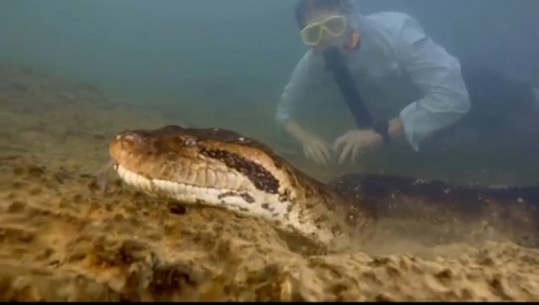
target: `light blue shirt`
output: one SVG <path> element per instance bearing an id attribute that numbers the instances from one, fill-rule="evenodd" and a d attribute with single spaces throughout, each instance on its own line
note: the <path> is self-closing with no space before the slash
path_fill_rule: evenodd
<path id="1" fill-rule="evenodd" d="M 383 12 L 365 16 L 360 16 L 359 25 L 362 33 L 361 46 L 358 51 L 352 51 L 346 54 L 348 65 L 358 84 L 373 84 L 387 76 L 408 77 L 421 91 L 422 98 L 401 104 L 397 110 L 403 122 L 406 137 L 410 145 L 417 151 L 421 142 L 435 132 L 454 123 L 465 115 L 470 109 L 469 96 L 462 77 L 459 61 L 427 36 L 416 20 L 405 14 L 393 12 Z M 281 124 L 300 112 L 302 108 L 309 107 L 306 92 L 322 87 L 324 82 L 334 82 L 331 74 L 324 68 L 325 64 L 320 54 L 309 50 L 301 59 L 292 73 L 290 81 L 285 87 L 277 106 L 276 121 Z M 392 85 L 381 80 L 377 86 L 383 90 L 396 90 Z M 367 107 L 372 111 L 377 108 L 368 106 L 377 102 L 366 100 Z M 369 85 L 359 87 L 362 93 L 369 89 Z M 334 86 L 327 86 L 328 90 L 339 90 Z"/>

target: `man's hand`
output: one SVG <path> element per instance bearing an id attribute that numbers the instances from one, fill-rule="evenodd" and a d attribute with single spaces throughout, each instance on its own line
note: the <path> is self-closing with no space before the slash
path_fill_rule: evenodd
<path id="1" fill-rule="evenodd" d="M 383 142 L 383 138 L 379 134 L 372 130 L 364 130 L 354 129 L 350 130 L 340 137 L 335 140 L 333 147 L 334 151 L 340 154 L 338 162 L 340 164 L 344 163 L 348 156 L 350 162 L 354 161 L 357 157 L 358 153 L 367 149 L 375 147 L 381 145 Z"/>
<path id="2" fill-rule="evenodd" d="M 301 127 L 298 123 L 293 120 L 288 120 L 284 125 L 285 129 L 293 136 L 299 141 L 303 148 L 304 155 L 308 158 L 318 163 L 326 164 L 328 160 L 331 156 L 330 145 L 318 136 L 312 134 Z"/>
<path id="3" fill-rule="evenodd" d="M 309 134 L 305 134 L 299 139 L 303 147 L 304 155 L 308 158 L 318 163 L 322 164 L 326 164 L 328 160 L 331 156 L 330 145 L 322 139 L 314 135 Z"/>

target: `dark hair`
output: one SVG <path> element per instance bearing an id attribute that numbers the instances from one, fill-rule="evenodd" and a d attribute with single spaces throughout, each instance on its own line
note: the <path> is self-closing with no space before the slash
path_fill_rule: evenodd
<path id="1" fill-rule="evenodd" d="M 309 9 L 333 9 L 337 7 L 341 7 L 342 0 L 298 0 L 295 7 L 295 18 L 297 23 L 300 28 L 304 28 L 305 17 Z"/>

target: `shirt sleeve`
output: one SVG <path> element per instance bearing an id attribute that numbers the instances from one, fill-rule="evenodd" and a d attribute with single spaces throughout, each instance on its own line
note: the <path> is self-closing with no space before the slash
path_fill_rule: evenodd
<path id="1" fill-rule="evenodd" d="M 276 113 L 275 117 L 278 124 L 282 124 L 286 121 L 292 118 L 300 104 L 306 97 L 306 93 L 310 91 L 316 84 L 321 76 L 320 63 L 313 56 L 310 52 L 307 52 L 298 63 L 294 69 L 288 83 L 285 87 L 277 104 Z"/>
<path id="2" fill-rule="evenodd" d="M 459 62 L 456 58 L 448 54 L 444 49 L 429 38 L 414 19 L 406 17 L 395 40 L 397 44 L 395 48 L 398 59 L 412 80 L 424 93 L 424 97 L 406 106 L 400 113 L 407 139 L 411 146 L 417 151 L 421 142 L 435 132 L 454 123 L 465 115 L 470 109 L 469 96 L 461 74 L 461 70 Z"/>

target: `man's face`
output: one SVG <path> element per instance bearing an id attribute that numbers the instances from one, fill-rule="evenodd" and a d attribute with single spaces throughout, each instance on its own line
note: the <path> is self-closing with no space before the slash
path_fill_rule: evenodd
<path id="1" fill-rule="evenodd" d="M 306 26 L 301 30 L 302 40 L 316 52 L 320 52 L 331 46 L 335 46 L 342 47 L 345 39 L 348 26 L 347 19 L 338 8 L 333 9 L 327 9 L 323 10 L 319 9 L 312 9 L 308 11 L 305 17 L 305 22 Z"/>

